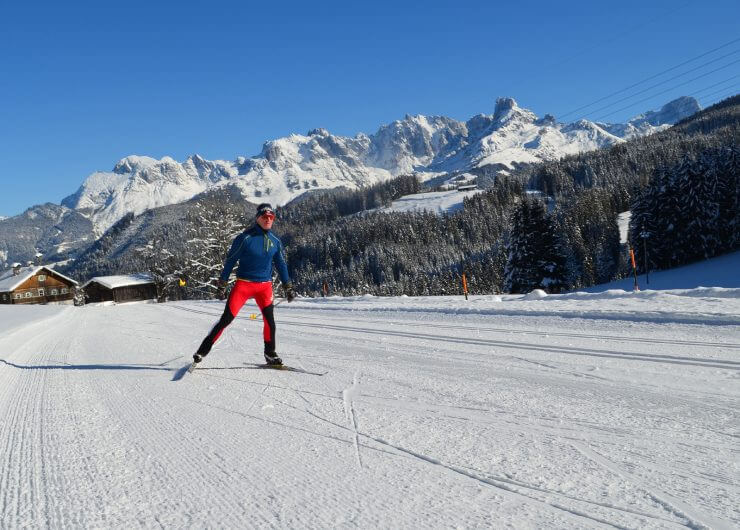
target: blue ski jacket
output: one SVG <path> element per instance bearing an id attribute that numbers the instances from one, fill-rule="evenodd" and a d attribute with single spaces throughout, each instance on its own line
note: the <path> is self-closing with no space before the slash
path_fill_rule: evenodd
<path id="1" fill-rule="evenodd" d="M 228 253 L 220 279 L 227 282 L 233 268 L 238 260 L 239 264 L 236 275 L 240 279 L 256 282 L 272 281 L 272 273 L 273 261 L 277 269 L 281 280 L 283 284 L 291 283 L 286 263 L 282 253 L 283 247 L 280 239 L 271 232 L 264 230 L 256 224 L 235 238 Z"/>

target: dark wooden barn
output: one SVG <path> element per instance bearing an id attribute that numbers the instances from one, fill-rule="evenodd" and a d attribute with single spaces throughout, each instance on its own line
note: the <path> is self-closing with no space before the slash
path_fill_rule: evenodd
<path id="1" fill-rule="evenodd" d="M 145 274 L 133 274 L 131 275 L 125 275 L 94 277 L 83 285 L 86 301 L 89 303 L 111 301 L 118 303 L 156 299 L 157 295 L 156 285 L 149 275 Z"/>

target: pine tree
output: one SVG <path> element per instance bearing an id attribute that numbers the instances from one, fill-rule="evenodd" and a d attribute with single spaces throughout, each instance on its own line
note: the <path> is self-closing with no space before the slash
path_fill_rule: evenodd
<path id="1" fill-rule="evenodd" d="M 567 288 L 567 276 L 566 265 L 567 255 L 562 234 L 558 229 L 553 216 L 546 216 L 542 219 L 544 230 L 540 238 L 541 246 L 540 253 L 540 258 L 538 262 L 538 274 L 541 278 L 540 283 L 543 289 L 550 293 L 559 293 Z"/>
<path id="2" fill-rule="evenodd" d="M 566 286 L 565 254 L 561 237 L 556 231 L 555 225 L 547 214 L 545 205 L 540 201 L 525 198 L 514 212 L 505 272 L 505 290 L 514 293 L 526 293 L 537 288 L 547 289 L 552 292 L 558 292 Z"/>

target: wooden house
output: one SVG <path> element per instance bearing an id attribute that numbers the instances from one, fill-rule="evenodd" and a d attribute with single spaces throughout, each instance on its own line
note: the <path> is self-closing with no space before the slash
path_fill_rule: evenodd
<path id="1" fill-rule="evenodd" d="M 0 273 L 0 304 L 43 304 L 51 302 L 72 302 L 78 283 L 74 280 L 46 266 L 28 266 L 24 267 L 16 263 L 10 271 Z"/>
<path id="2" fill-rule="evenodd" d="M 82 286 L 85 293 L 86 302 L 91 303 L 95 302 L 112 301 L 118 303 L 134 301 L 157 299 L 157 290 L 153 279 L 147 274 L 138 274 L 94 277 L 87 282 Z"/>

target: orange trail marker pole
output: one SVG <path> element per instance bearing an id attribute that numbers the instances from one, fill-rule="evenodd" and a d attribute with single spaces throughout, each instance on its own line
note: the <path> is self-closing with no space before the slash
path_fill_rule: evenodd
<path id="1" fill-rule="evenodd" d="M 465 297 L 466 300 L 468 300 L 468 293 L 466 277 L 465 273 L 463 273 L 462 276 L 462 280 L 463 290 Z"/>
<path id="2" fill-rule="evenodd" d="M 632 268 L 633 266 L 634 280 L 634 290 L 639 291 L 639 288 L 637 278 L 636 265 L 634 251 L 631 247 L 629 251 L 631 262 Z"/>

